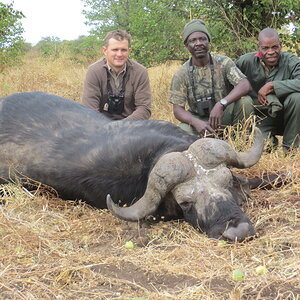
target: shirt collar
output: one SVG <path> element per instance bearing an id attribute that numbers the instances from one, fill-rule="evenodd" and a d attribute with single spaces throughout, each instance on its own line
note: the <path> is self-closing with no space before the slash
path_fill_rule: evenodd
<path id="1" fill-rule="evenodd" d="M 260 52 L 258 52 L 254 55 L 257 57 L 261 59 L 262 59 Z"/>
<path id="2" fill-rule="evenodd" d="M 268 67 L 262 59 L 261 54 L 258 52 L 254 55 L 259 58 L 260 64 L 263 66 L 266 78 L 267 76 L 268 78 L 270 74 L 272 70 L 273 70 L 277 67 L 276 66 L 270 67 Z"/>
<path id="3" fill-rule="evenodd" d="M 115 74 L 117 76 L 118 76 L 125 73 L 127 68 L 127 62 L 125 65 L 123 69 L 117 74 L 111 67 L 106 60 L 106 66 L 110 73 Z"/>

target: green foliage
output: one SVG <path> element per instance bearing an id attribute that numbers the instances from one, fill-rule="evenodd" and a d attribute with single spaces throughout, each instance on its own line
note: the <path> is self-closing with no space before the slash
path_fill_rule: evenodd
<path id="1" fill-rule="evenodd" d="M 212 33 L 213 39 L 214 50 L 218 52 L 222 52 L 234 58 L 247 52 L 256 50 L 256 43 L 258 34 L 263 28 L 270 27 L 280 32 L 283 41 L 288 43 L 293 48 L 298 46 L 290 41 L 296 41 L 296 33 L 290 34 L 287 30 L 283 30 L 291 21 L 295 27 L 299 27 L 300 0 L 277 0 L 273 1 L 267 0 L 243 0 L 239 1 L 221 0 L 217 1 L 211 0 L 204 0 L 200 2 L 194 2 L 192 13 L 193 17 L 199 17 L 205 20 Z"/>
<path id="2" fill-rule="evenodd" d="M 88 24 L 93 26 L 93 33 L 102 40 L 107 32 L 116 29 L 126 29 L 133 37 L 132 48 L 132 56 L 139 61 L 147 66 L 173 59 L 184 59 L 189 55 L 183 46 L 181 37 L 184 24 L 193 18 L 200 18 L 205 21 L 212 36 L 212 50 L 235 58 L 243 53 L 255 50 L 257 36 L 260 30 L 266 27 L 272 27 L 280 32 L 283 40 L 291 49 L 299 54 L 299 28 L 300 0 L 217 0 L 182 0 L 178 1 L 172 0 L 82 0 L 86 8 L 84 12 Z M 294 33 L 290 34 L 285 30 L 281 29 L 292 21 L 295 28 Z"/>
<path id="3" fill-rule="evenodd" d="M 43 37 L 38 43 L 35 47 L 35 49 L 39 50 L 40 53 L 42 57 L 54 58 L 58 58 L 60 53 L 61 53 L 62 48 L 62 44 L 60 39 L 57 37 Z"/>
<path id="4" fill-rule="evenodd" d="M 187 55 L 181 36 L 182 34 L 182 29 L 188 16 L 188 11 L 178 5 L 178 1 L 170 1 L 166 0 L 158 1 L 151 1 L 147 0 L 142 3 L 140 7 L 135 6 L 129 15 L 131 19 L 129 31 L 133 36 L 132 51 L 133 56 L 147 65 L 152 65 L 161 63 L 167 60 L 176 60 L 181 59 Z"/>
<path id="5" fill-rule="evenodd" d="M 286 46 L 293 52 L 298 56 L 300 57 L 300 42 L 299 44 L 300 38 L 300 28 L 299 26 L 295 28 L 294 27 L 293 34 L 284 34 L 281 36 L 281 40 L 282 40 L 285 46 Z"/>
<path id="6" fill-rule="evenodd" d="M 68 40 L 61 41 L 58 37 L 45 37 L 40 40 L 33 48 L 34 51 L 38 51 L 41 56 L 47 58 L 55 59 L 56 58 L 65 58 L 84 63 L 86 62 L 90 62 L 98 58 L 100 50 L 102 43 L 97 37 L 92 35 L 88 36 L 81 36 L 77 39 L 68 41 Z"/>
<path id="7" fill-rule="evenodd" d="M 81 36 L 76 40 L 63 42 L 64 49 L 68 52 L 69 58 L 75 61 L 82 62 L 90 61 L 88 62 L 90 62 L 98 58 L 100 54 L 100 50 L 103 42 L 93 35 L 89 35 L 91 36 Z"/>
<path id="8" fill-rule="evenodd" d="M 23 51 L 24 41 L 22 37 L 23 29 L 21 23 L 18 21 L 25 16 L 21 12 L 13 9 L 13 4 L 4 4 L 0 1 L 0 68 L 17 61 L 19 57 Z"/>
<path id="9" fill-rule="evenodd" d="M 89 25 L 94 26 L 93 33 L 101 39 L 103 39 L 107 32 L 116 29 L 126 29 L 132 36 L 132 52 L 131 56 L 147 66 L 163 62 L 172 59 L 181 59 L 187 55 L 181 39 L 182 29 L 189 15 L 188 7 L 190 1 L 148 0 L 119 0 L 105 1 L 83 0 L 90 9 L 83 12 L 88 20 Z"/>

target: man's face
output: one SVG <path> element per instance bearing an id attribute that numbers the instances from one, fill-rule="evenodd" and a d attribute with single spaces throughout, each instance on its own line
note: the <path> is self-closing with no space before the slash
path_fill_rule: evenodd
<path id="1" fill-rule="evenodd" d="M 187 39 L 186 44 L 185 44 L 191 54 L 194 58 L 199 59 L 206 57 L 208 52 L 210 48 L 210 44 L 208 38 L 206 34 L 201 32 L 193 32 Z"/>
<path id="2" fill-rule="evenodd" d="M 278 38 L 276 37 L 264 37 L 259 40 L 259 52 L 262 59 L 267 66 L 271 67 L 277 65 L 280 57 L 281 49 L 281 44 Z"/>
<path id="3" fill-rule="evenodd" d="M 107 47 L 103 46 L 103 53 L 105 54 L 107 61 L 109 65 L 114 71 L 119 72 L 123 69 L 128 59 L 129 54 L 130 50 L 128 42 L 128 40 L 125 40 L 119 41 L 113 38 L 112 38 L 110 39 L 109 39 Z"/>

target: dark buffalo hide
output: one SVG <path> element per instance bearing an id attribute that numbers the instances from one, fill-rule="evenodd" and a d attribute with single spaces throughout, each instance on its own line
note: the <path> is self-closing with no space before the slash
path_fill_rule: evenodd
<path id="1" fill-rule="evenodd" d="M 106 200 L 109 193 L 108 203 L 112 212 L 122 218 L 128 219 L 118 213 L 111 206 L 111 197 L 121 205 L 133 206 L 135 212 L 128 217 L 129 220 L 137 220 L 152 215 L 165 217 L 165 220 L 182 217 L 196 228 L 207 233 L 209 237 L 241 240 L 250 235 L 254 235 L 254 230 L 247 216 L 243 213 L 238 205 L 244 196 L 247 184 L 233 176 L 222 161 L 217 165 L 210 167 L 201 175 L 201 163 L 193 162 L 186 152 L 193 143 L 197 141 L 197 137 L 188 134 L 175 125 L 167 122 L 154 120 L 134 121 L 112 121 L 100 114 L 74 101 L 40 92 L 14 94 L 0 100 L 0 169 L 1 183 L 20 180 L 27 177 L 53 187 L 63 199 L 75 200 L 80 199 L 98 208 L 107 208 Z M 219 147 L 218 141 L 206 140 L 210 148 Z M 136 207 L 140 210 L 149 204 L 146 211 L 136 213 Z M 215 154 L 211 155 L 207 152 L 207 160 L 219 156 Z M 230 146 L 223 142 L 220 147 L 225 149 Z M 194 186 L 196 195 L 191 194 Z M 201 156 L 201 161 L 205 162 L 206 158 Z M 259 155 L 252 165 L 259 159 Z"/>

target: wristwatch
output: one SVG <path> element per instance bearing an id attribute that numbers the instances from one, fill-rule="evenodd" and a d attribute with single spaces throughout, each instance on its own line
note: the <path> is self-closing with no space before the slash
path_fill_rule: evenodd
<path id="1" fill-rule="evenodd" d="M 224 98 L 223 98 L 219 101 L 220 103 L 223 107 L 223 111 L 227 106 L 228 104 L 228 100 Z"/>

